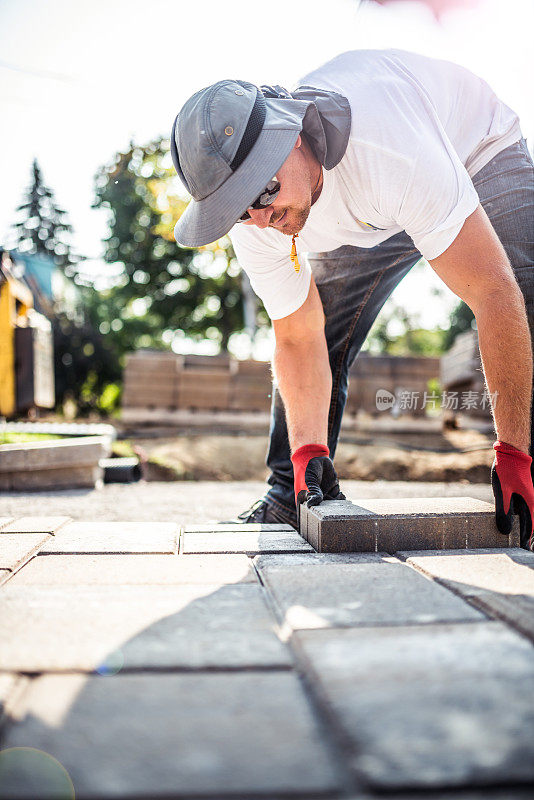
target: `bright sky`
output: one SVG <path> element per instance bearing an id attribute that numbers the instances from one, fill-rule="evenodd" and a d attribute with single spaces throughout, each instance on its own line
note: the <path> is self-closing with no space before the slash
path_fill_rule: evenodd
<path id="1" fill-rule="evenodd" d="M 3 190 L 0 194 L 0 243 L 5 242 L 14 213 L 29 182 L 32 158 L 37 157 L 59 204 L 67 210 L 75 231 L 75 250 L 97 260 L 102 254 L 101 238 L 106 234 L 105 214 L 92 209 L 94 172 L 132 139 L 142 144 L 161 134 L 168 135 L 176 113 L 188 97 L 198 89 L 226 77 L 289 86 L 314 67 L 346 49 L 396 47 L 458 62 L 484 78 L 502 99 L 518 113 L 531 151 L 534 143 L 534 104 L 532 99 L 534 6 L 533 0 L 480 0 L 475 8 L 450 10 L 438 24 L 429 9 L 414 0 L 383 7 L 351 0 L 273 0 L 266 3 L 211 0 L 90 0 L 0 0 L 0 99 L 3 121 L 0 131 L 0 161 Z M 449 291 L 439 300 L 431 295 L 431 286 L 443 286 L 427 266 L 426 275 L 409 276 L 394 294 L 396 301 L 421 312 L 424 325 L 444 324 L 454 298 Z"/>

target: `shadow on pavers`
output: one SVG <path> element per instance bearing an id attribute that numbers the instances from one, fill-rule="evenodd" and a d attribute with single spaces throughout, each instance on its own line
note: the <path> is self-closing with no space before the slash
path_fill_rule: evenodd
<path id="1" fill-rule="evenodd" d="M 292 659 L 283 646 L 254 637 L 254 627 L 247 629 L 244 611 L 233 625 L 220 620 L 221 607 L 228 603 L 228 591 L 239 584 L 220 588 L 192 601 L 178 613 L 168 615 L 110 650 L 93 673 L 63 671 L 32 676 L 21 701 L 10 712 L 1 738 L 0 798 L 60 799 L 74 797 L 124 798 L 228 798 L 349 797 L 344 777 L 339 774 L 296 673 L 292 670 Z M 509 788 L 504 774 L 501 786 L 482 770 L 469 785 L 484 787 L 486 797 L 526 797 L 512 776 Z M 437 759 L 444 760 L 443 741 L 455 734 L 455 720 L 444 705 L 442 718 L 436 721 L 434 749 Z M 465 722 L 473 738 L 488 721 L 476 700 L 465 711 Z M 406 737 L 401 743 L 404 750 L 416 752 L 420 743 L 411 736 L 409 701 L 402 700 L 396 712 L 405 717 Z M 518 730 L 515 757 L 534 759 L 532 729 L 523 739 Z M 356 736 L 348 749 L 346 732 L 339 737 L 349 762 L 362 744 Z M 452 696 L 436 681 L 433 700 L 438 705 Z M 394 796 L 415 798 L 425 790 L 414 773 L 414 791 Z M 448 785 L 434 786 L 436 798 L 446 798 Z M 454 796 L 469 798 L 468 787 L 460 783 Z M 502 687 L 509 687 L 504 664 Z M 392 665 L 398 656 L 394 651 L 388 654 Z M 463 584 L 463 596 L 469 593 L 469 584 Z M 500 753 L 492 753 L 493 768 Z"/>

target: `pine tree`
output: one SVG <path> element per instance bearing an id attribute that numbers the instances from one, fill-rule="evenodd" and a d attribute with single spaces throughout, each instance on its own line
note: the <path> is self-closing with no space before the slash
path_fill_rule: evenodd
<path id="1" fill-rule="evenodd" d="M 75 400 L 81 413 L 99 408 L 100 397 L 105 388 L 111 383 L 120 380 L 121 372 L 118 353 L 94 325 L 86 299 L 97 294 L 92 288 L 79 286 L 77 295 L 84 300 L 83 307 L 66 310 L 54 301 L 46 312 L 52 324 L 53 335 L 56 402 L 60 406 L 68 395 Z M 22 218 L 12 226 L 16 232 L 16 241 L 14 245 L 19 252 L 50 257 L 67 278 L 77 280 L 78 263 L 82 258 L 73 255 L 68 240 L 73 228 L 68 221 L 66 212 L 57 205 L 52 191 L 44 182 L 38 162 L 34 160 L 32 166 L 32 181 L 23 202 L 16 210 Z"/>
<path id="2" fill-rule="evenodd" d="M 67 213 L 56 204 L 52 190 L 44 183 L 41 170 L 35 158 L 32 165 L 32 182 L 25 196 L 25 200 L 16 210 L 23 218 L 13 225 L 17 236 L 15 246 L 21 253 L 44 254 L 52 258 L 57 266 L 69 277 L 75 274 L 75 266 L 81 259 L 72 254 L 68 239 L 73 230 L 67 219 Z"/>

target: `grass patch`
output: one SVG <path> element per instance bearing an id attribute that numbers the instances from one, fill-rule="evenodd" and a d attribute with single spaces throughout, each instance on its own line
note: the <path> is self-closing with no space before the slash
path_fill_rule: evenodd
<path id="1" fill-rule="evenodd" d="M 128 440 L 117 440 L 112 442 L 112 454 L 117 457 L 123 457 L 128 458 L 135 457 L 136 455 L 131 442 Z"/>
<path id="2" fill-rule="evenodd" d="M 59 435 L 43 433 L 11 432 L 0 432 L 0 445 L 7 444 L 15 444 L 46 440 L 55 440 L 64 438 L 63 436 Z"/>
<path id="3" fill-rule="evenodd" d="M 174 461 L 169 461 L 161 456 L 155 455 L 148 458 L 148 465 L 153 467 L 157 470 L 161 471 L 161 477 L 155 479 L 182 481 L 197 480 L 194 471 L 184 466 L 181 462 Z"/>

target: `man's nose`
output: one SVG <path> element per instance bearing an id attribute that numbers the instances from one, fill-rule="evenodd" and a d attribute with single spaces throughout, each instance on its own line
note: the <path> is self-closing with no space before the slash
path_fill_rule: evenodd
<path id="1" fill-rule="evenodd" d="M 260 228 L 264 228 L 268 227 L 273 211 L 272 206 L 267 206 L 260 209 L 249 208 L 247 210 L 251 220 L 246 220 L 244 224 L 255 225 Z"/>

